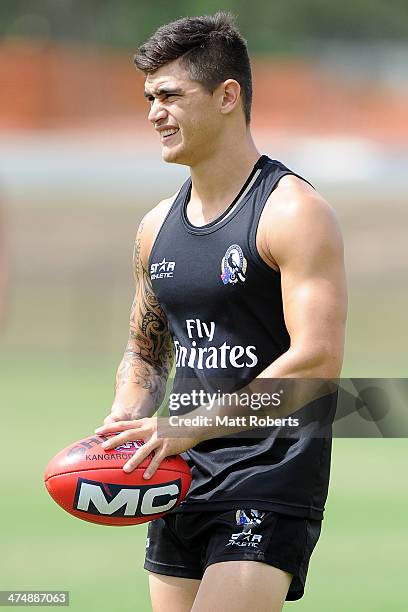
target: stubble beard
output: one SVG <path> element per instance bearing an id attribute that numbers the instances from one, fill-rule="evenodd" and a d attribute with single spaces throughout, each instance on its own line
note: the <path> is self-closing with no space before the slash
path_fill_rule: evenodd
<path id="1" fill-rule="evenodd" d="M 182 140 L 181 142 L 169 148 L 163 147 L 162 152 L 162 159 L 167 163 L 172 163 L 184 165 L 189 165 L 188 160 L 188 154 L 185 146 Z"/>

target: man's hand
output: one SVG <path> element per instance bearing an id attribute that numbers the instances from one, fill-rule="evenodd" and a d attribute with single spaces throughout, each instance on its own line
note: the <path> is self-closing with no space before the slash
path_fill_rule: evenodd
<path id="1" fill-rule="evenodd" d="M 114 417 L 111 415 L 105 419 L 105 424 L 95 430 L 95 433 L 102 434 L 121 432 L 103 443 L 102 446 L 105 450 L 109 450 L 127 442 L 139 440 L 143 440 L 146 443 L 140 448 L 134 454 L 123 467 L 124 472 L 132 472 L 149 454 L 154 453 L 152 460 L 143 475 L 145 479 L 151 478 L 165 457 L 179 454 L 199 443 L 202 440 L 198 437 L 171 437 L 172 429 L 167 418 L 163 417 L 142 418 L 137 420 L 113 421 Z M 159 421 L 161 434 L 168 430 L 170 437 L 159 437 L 158 433 Z"/>

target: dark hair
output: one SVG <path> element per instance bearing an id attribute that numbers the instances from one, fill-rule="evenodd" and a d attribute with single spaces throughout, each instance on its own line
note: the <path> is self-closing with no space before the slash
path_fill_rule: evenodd
<path id="1" fill-rule="evenodd" d="M 187 69 L 191 78 L 201 83 L 211 93 L 220 83 L 229 78 L 234 79 L 240 84 L 245 118 L 248 125 L 250 120 L 252 97 L 252 84 L 251 69 L 246 42 L 235 26 L 233 17 L 230 13 L 218 11 L 215 15 L 182 18 L 160 27 L 138 50 L 134 58 L 135 66 L 146 74 L 154 72 L 162 66 L 171 61 L 182 58 L 182 62 Z"/>

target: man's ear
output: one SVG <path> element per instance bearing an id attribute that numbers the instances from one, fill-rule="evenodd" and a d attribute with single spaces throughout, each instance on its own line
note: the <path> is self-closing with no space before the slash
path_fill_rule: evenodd
<path id="1" fill-rule="evenodd" d="M 220 110 L 222 114 L 228 114 L 232 112 L 236 107 L 240 100 L 241 89 L 240 85 L 236 80 L 232 79 L 228 79 L 220 84 L 217 89 L 219 89 Z"/>

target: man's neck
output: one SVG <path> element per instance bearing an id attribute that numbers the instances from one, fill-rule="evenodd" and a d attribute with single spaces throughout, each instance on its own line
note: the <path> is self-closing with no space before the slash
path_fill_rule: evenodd
<path id="1" fill-rule="evenodd" d="M 251 172 L 260 155 L 253 141 L 250 133 L 248 132 L 247 138 L 237 145 L 234 141 L 228 146 L 219 146 L 212 156 L 191 167 L 192 187 L 190 202 L 194 206 L 199 206 L 207 217 L 219 212 L 223 205 L 228 206 L 231 201 L 240 190 Z"/>

